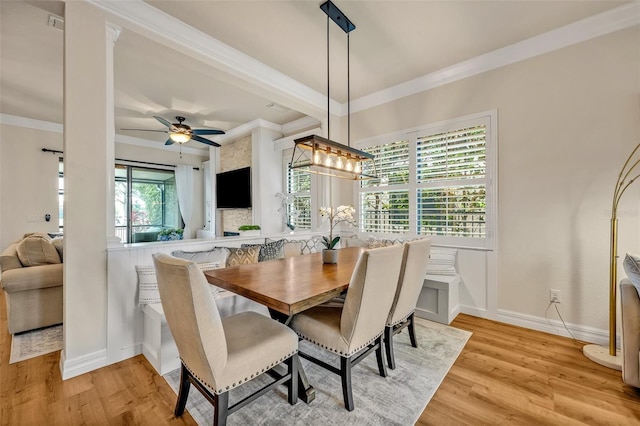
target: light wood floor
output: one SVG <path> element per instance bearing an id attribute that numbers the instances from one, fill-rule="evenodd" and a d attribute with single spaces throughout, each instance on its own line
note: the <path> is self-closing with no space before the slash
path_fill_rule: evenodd
<path id="1" fill-rule="evenodd" d="M 620 373 L 592 363 L 581 355 L 581 344 L 568 339 L 464 315 L 460 315 L 451 325 L 474 332 L 467 345 L 418 421 L 417 425 L 569 425 L 578 424 L 601 425 L 640 425 L 640 393 L 622 383 Z M 11 338 L 7 331 L 4 293 L 0 292 L 0 403 L 0 425 L 195 425 L 188 413 L 177 419 L 172 415 L 176 396 L 142 355 L 62 382 L 59 369 L 59 352 L 9 365 Z"/>

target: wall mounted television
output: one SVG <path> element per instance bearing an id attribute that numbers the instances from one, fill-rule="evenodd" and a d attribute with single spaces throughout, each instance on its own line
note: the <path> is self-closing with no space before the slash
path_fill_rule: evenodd
<path id="1" fill-rule="evenodd" d="M 251 167 L 247 167 L 216 174 L 216 208 L 252 208 L 251 189 Z"/>

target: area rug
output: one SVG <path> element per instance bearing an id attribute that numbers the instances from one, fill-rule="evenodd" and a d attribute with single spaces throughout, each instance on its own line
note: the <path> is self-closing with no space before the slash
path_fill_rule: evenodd
<path id="1" fill-rule="evenodd" d="M 295 406 L 288 405 L 286 398 L 286 386 L 281 386 L 251 403 L 228 417 L 228 425 L 318 425 L 414 425 L 472 334 L 466 331 L 416 318 L 416 330 L 418 348 L 411 347 L 406 329 L 394 338 L 396 370 L 389 370 L 386 378 L 379 377 L 375 354 L 370 355 L 352 370 L 352 379 L 355 410 L 349 413 L 344 407 L 340 377 L 302 359 L 304 369 L 316 392 L 316 398 L 308 405 L 299 400 Z M 212 425 L 213 408 L 192 385 L 187 404 L 187 410 L 199 425 Z M 315 354 L 338 365 L 328 353 L 302 340 L 299 347 L 305 352 Z M 230 395 L 230 405 L 256 388 L 252 382 L 232 391 Z M 180 373 L 177 369 L 163 376 L 177 394 Z"/>
<path id="2" fill-rule="evenodd" d="M 63 349 L 63 325 L 58 325 L 12 335 L 10 362 L 11 364 Z"/>

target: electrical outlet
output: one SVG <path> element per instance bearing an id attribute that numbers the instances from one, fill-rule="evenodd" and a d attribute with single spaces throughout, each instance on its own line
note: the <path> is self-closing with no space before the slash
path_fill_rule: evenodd
<path id="1" fill-rule="evenodd" d="M 550 303 L 561 303 L 560 290 L 558 290 L 550 289 L 549 292 L 550 299 Z"/>

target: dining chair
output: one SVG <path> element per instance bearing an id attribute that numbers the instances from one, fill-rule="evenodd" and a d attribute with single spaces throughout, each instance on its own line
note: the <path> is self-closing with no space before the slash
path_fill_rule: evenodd
<path id="1" fill-rule="evenodd" d="M 414 316 L 417 303 L 422 287 L 427 268 L 431 243 L 430 239 L 420 239 L 404 243 L 404 252 L 399 280 L 393 304 L 386 323 L 384 340 L 388 365 L 391 370 L 396 368 L 393 346 L 393 337 L 404 329 L 408 329 L 411 345 L 417 347 L 414 322 Z"/>
<path id="2" fill-rule="evenodd" d="M 214 407 L 214 426 L 224 426 L 228 416 L 280 384 L 288 384 L 288 402 L 292 405 L 297 403 L 298 371 L 298 337 L 291 329 L 270 318 L 254 312 L 244 312 L 221 319 L 207 281 L 199 267 L 193 262 L 161 253 L 153 255 L 161 301 L 167 323 L 176 343 L 181 361 L 181 375 L 178 397 L 174 413 L 177 418 L 183 415 L 191 383 Z M 229 391 L 267 372 L 276 380 L 229 407 Z M 272 368 L 284 362 L 288 368 L 286 374 L 280 374 Z"/>
<path id="3" fill-rule="evenodd" d="M 362 251 L 351 277 L 343 306 L 331 307 L 316 306 L 295 315 L 289 325 L 302 338 L 340 357 L 340 364 L 339 368 L 311 355 L 300 352 L 300 356 L 332 372 L 341 376 L 343 396 L 346 410 L 354 410 L 354 404 L 351 381 L 351 368 L 375 350 L 379 373 L 383 377 L 387 376 L 383 353 L 383 339 L 386 320 L 394 300 L 403 254 L 403 246 L 393 246 Z"/>

